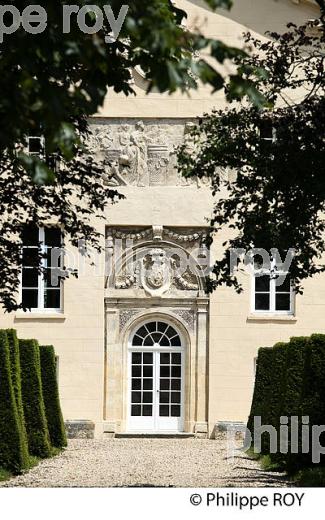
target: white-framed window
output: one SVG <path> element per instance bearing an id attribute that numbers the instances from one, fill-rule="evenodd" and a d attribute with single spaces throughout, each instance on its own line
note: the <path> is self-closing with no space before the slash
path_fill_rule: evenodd
<path id="1" fill-rule="evenodd" d="M 262 121 L 261 120 L 259 127 L 260 144 L 260 148 L 262 152 L 268 152 L 270 149 L 272 144 L 276 142 L 276 130 L 273 126 L 271 120 L 266 119 Z"/>
<path id="2" fill-rule="evenodd" d="M 279 269 L 275 271 L 275 261 L 273 260 L 270 265 L 270 269 L 261 269 L 256 264 L 254 271 L 252 283 L 252 311 L 256 313 L 293 314 L 294 310 L 294 292 L 290 278 L 290 274 Z"/>
<path id="3" fill-rule="evenodd" d="M 42 157 L 44 155 L 45 147 L 45 140 L 43 136 L 29 136 L 28 139 L 27 151 L 29 155 L 34 156 Z"/>
<path id="4" fill-rule="evenodd" d="M 21 283 L 21 300 L 23 307 L 35 311 L 62 311 L 62 282 L 57 279 L 57 271 L 58 265 L 52 265 L 53 258 L 52 253 L 54 248 L 61 248 L 62 238 L 62 234 L 60 229 L 55 227 L 46 227 L 26 226 L 23 235 L 22 270 Z M 40 254 L 42 258 L 40 262 L 41 272 L 38 267 Z"/>

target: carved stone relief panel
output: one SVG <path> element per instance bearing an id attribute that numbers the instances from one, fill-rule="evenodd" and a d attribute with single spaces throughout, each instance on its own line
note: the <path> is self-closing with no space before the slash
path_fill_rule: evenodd
<path id="1" fill-rule="evenodd" d="M 179 309 L 176 307 L 164 307 L 163 311 L 169 315 L 173 315 L 177 318 L 178 316 L 187 326 L 189 331 L 194 331 L 195 325 L 196 316 L 196 312 L 192 309 Z M 126 329 L 134 318 L 142 313 L 145 309 L 141 307 L 135 308 L 121 308 L 119 312 L 119 328 L 120 332 Z"/>
<path id="2" fill-rule="evenodd" d="M 163 120 L 137 121 L 125 119 L 112 119 L 108 121 L 97 120 L 90 123 L 91 133 L 88 144 L 91 152 L 104 164 L 108 184 L 113 186 L 128 185 L 141 187 L 150 186 L 176 186 L 199 185 L 206 181 L 194 179 L 185 179 L 177 172 L 175 149 L 182 143 L 188 139 L 188 131 L 194 122 L 183 120 Z M 187 149 L 192 150 L 190 141 Z"/>
<path id="3" fill-rule="evenodd" d="M 146 297 L 180 296 L 184 297 L 187 292 L 191 296 L 196 296 L 204 291 L 205 278 L 202 266 L 198 261 L 198 256 L 207 252 L 204 245 L 206 230 L 177 229 L 165 228 L 161 226 L 155 226 L 148 228 L 129 229 L 123 228 L 107 228 L 106 247 L 106 254 L 108 271 L 107 275 L 107 288 L 113 290 L 128 290 L 132 292 L 132 296 Z"/>

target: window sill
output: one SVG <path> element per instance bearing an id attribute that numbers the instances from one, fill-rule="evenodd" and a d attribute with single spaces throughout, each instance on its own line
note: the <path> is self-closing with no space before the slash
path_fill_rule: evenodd
<path id="1" fill-rule="evenodd" d="M 262 314 L 252 313 L 247 318 L 247 322 L 285 322 L 294 323 L 297 321 L 297 317 L 295 315 L 289 314 L 288 315 L 284 314 L 260 313 Z"/>
<path id="2" fill-rule="evenodd" d="M 58 320 L 63 321 L 67 318 L 66 317 L 63 313 L 54 311 L 52 312 L 26 312 L 20 311 L 15 314 L 15 321 L 20 320 L 44 320 L 48 319 L 53 320 Z"/>

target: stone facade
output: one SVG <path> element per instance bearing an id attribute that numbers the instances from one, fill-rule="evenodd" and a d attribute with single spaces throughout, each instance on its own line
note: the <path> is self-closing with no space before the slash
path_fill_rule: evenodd
<path id="1" fill-rule="evenodd" d="M 108 209 L 103 219 L 96 224 L 103 237 L 104 254 L 97 258 L 96 272 L 90 262 L 85 261 L 77 279 L 71 278 L 65 281 L 62 313 L 21 313 L 0 315 L 0 328 L 16 327 L 20 337 L 35 337 L 43 344 L 54 344 L 59 358 L 59 381 L 64 417 L 74 431 L 87 421 L 94 423 L 96 436 L 127 432 L 128 426 L 130 391 L 130 353 L 137 352 L 131 341 L 139 327 L 151 320 L 168 324 L 182 337 L 183 431 L 202 436 L 212 435 L 216 424 L 246 422 L 253 390 L 255 360 L 259 346 L 271 346 L 278 341 L 285 341 L 294 335 L 308 335 L 314 332 L 325 332 L 325 275 L 306 281 L 304 295 L 296 297 L 294 314 L 286 316 L 253 314 L 251 306 L 251 281 L 249 276 L 241 275 L 244 292 L 238 296 L 231 288 L 223 287 L 208 297 L 205 293 L 201 257 L 197 252 L 202 246 L 212 208 L 213 199 L 208 185 L 195 180 L 187 181 L 180 177 L 175 167 L 174 148 L 187 138 L 187 130 L 204 112 L 225 106 L 223 93 L 213 94 L 203 86 L 189 97 L 178 93 L 171 96 L 154 92 L 145 95 L 146 82 L 139 70 L 134 72 L 134 85 L 137 95 L 126 99 L 110 92 L 102 109 L 91 121 L 92 134 L 89 143 L 93 154 L 104 162 L 104 174 L 109 184 L 125 195 L 125 199 Z M 290 0 L 280 0 L 272 7 L 272 0 L 240 0 L 229 13 L 212 14 L 200 1 L 178 0 L 178 4 L 189 13 L 188 27 L 201 26 L 207 36 L 218 36 L 229 44 L 241 45 L 241 33 L 247 29 L 257 36 L 262 36 L 267 29 L 282 30 L 289 21 L 299 24 L 317 15 L 317 9 L 302 0 L 297 6 Z M 229 233 L 224 229 L 216 238 L 211 255 L 217 255 Z M 192 267 L 183 269 L 183 261 Z M 160 353 L 155 344 L 151 350 Z M 171 356 L 177 352 L 170 347 Z"/>

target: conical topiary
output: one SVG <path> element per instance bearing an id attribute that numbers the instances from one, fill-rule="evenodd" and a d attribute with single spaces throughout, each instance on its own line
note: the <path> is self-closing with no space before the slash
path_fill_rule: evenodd
<path id="1" fill-rule="evenodd" d="M 23 405 L 28 441 L 28 445 L 30 454 L 44 458 L 51 456 L 51 448 L 43 398 L 41 377 L 39 345 L 36 340 L 19 340 L 19 348 L 21 371 L 22 389 Z"/>
<path id="2" fill-rule="evenodd" d="M 27 436 L 24 417 L 22 397 L 21 382 L 21 374 L 19 354 L 19 342 L 17 336 L 16 330 L 12 329 L 7 329 L 6 331 L 9 347 L 11 370 L 12 383 L 15 396 L 17 410 L 19 418 L 21 431 L 22 435 L 22 441 L 23 457 L 25 461 L 25 466 L 27 469 L 29 458 Z"/>
<path id="3" fill-rule="evenodd" d="M 67 444 L 66 433 L 60 405 L 59 392 L 56 373 L 56 363 L 54 347 L 52 346 L 40 346 L 41 373 L 42 379 L 43 395 L 50 438 L 52 446 L 59 448 L 64 448 Z"/>
<path id="4" fill-rule="evenodd" d="M 26 459 L 22 432 L 16 402 L 14 390 L 12 382 L 9 345 L 6 331 L 0 330 L 0 467 L 17 474 L 26 468 L 27 463 Z"/>

